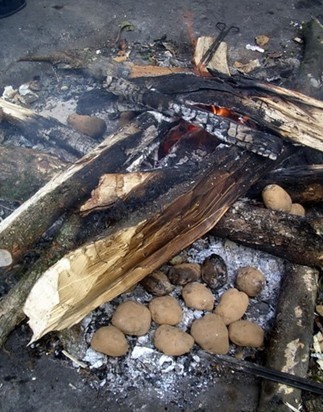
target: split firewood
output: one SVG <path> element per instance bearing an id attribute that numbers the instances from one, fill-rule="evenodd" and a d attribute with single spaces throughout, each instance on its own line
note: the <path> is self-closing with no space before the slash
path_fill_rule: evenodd
<path id="1" fill-rule="evenodd" d="M 103 173 L 117 171 L 130 161 L 127 152 L 141 147 L 139 143 L 141 132 L 147 130 L 146 136 L 144 132 L 143 145 L 156 137 L 155 119 L 151 118 L 141 125 L 139 120 L 131 123 L 123 129 L 108 137 L 92 151 L 66 170 L 56 176 L 17 209 L 7 218 L 0 223 L 0 249 L 8 251 L 11 255 L 13 261 L 17 261 L 33 244 L 66 210 L 70 210 L 77 203 L 86 198 Z"/>
<path id="2" fill-rule="evenodd" d="M 312 343 L 313 324 L 319 271 L 308 267 L 288 264 L 285 275 L 282 282 L 275 325 L 270 336 L 266 366 L 276 370 L 289 373 L 298 376 L 306 378 L 309 360 L 309 354 Z M 284 412 L 291 409 L 286 406 L 288 404 L 296 410 L 299 410 L 301 403 L 301 390 L 289 387 L 284 384 L 276 383 L 264 380 L 262 384 L 260 403 L 258 407 L 258 411 L 279 411 Z"/>
<path id="3" fill-rule="evenodd" d="M 66 252 L 74 247 L 78 234 L 83 222 L 80 216 L 75 213 L 66 218 L 57 233 L 53 243 L 49 250 L 45 251 L 37 262 L 23 274 L 19 280 L 10 290 L 7 295 L 3 296 L 0 300 L 0 348 L 4 344 L 9 334 L 25 319 L 25 315 L 23 311 L 23 306 L 30 291 L 37 280 L 48 267 L 51 261 L 55 260 L 63 256 Z"/>
<path id="4" fill-rule="evenodd" d="M 22 202 L 26 200 L 32 195 L 44 184 L 57 174 L 68 168 L 68 163 L 48 154 L 22 147 L 10 147 L 0 146 L 0 177 L 1 197 L 7 199 Z"/>
<path id="5" fill-rule="evenodd" d="M 12 103 L 0 98 L 0 107 L 2 119 L 7 121 L 20 129 L 26 138 L 30 139 L 32 143 L 43 142 L 50 144 L 54 144 L 62 147 L 76 156 L 80 157 L 93 149 L 97 145 L 96 141 L 88 136 L 84 135 L 69 127 L 61 123 L 57 120 L 51 117 L 45 117 L 35 113 L 34 111 Z"/>
<path id="6" fill-rule="evenodd" d="M 207 168 L 192 179 L 175 187 L 160 199 L 142 207 L 136 214 L 133 213 L 108 231 L 107 235 L 68 254 L 47 270 L 33 288 L 28 298 L 24 309 L 34 333 L 33 340 L 37 339 L 52 330 L 61 330 L 78 322 L 94 308 L 127 290 L 204 234 L 219 220 L 234 201 L 240 196 L 266 171 L 273 166 L 272 162 L 234 147 L 224 148 L 219 146 L 210 156 Z"/>
<path id="7" fill-rule="evenodd" d="M 211 233 L 216 236 L 226 238 L 249 247 L 261 250 L 298 264 L 321 268 L 323 267 L 323 239 L 322 234 L 317 232 L 313 226 L 310 219 L 275 211 L 249 205 L 244 202 L 236 202 L 234 206 L 225 215 L 212 230 Z"/>

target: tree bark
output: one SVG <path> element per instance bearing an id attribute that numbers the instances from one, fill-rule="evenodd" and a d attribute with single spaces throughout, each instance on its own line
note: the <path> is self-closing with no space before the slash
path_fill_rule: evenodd
<path id="1" fill-rule="evenodd" d="M 281 286 L 281 292 L 279 300 L 275 326 L 270 336 L 266 366 L 274 369 L 293 374 L 297 376 L 306 377 L 307 373 L 309 358 L 309 353 L 312 343 L 312 337 L 314 314 L 318 277 L 318 271 L 309 267 L 293 265 L 288 264 L 284 278 Z M 301 391 L 282 384 L 275 383 L 268 381 L 263 381 L 259 406 L 258 410 L 268 412 L 287 412 L 291 411 L 286 402 L 298 410 L 301 404 Z"/>
<path id="2" fill-rule="evenodd" d="M 261 250 L 298 264 L 311 266 L 319 268 L 323 268 L 323 238 L 321 234 L 317 233 L 311 224 L 310 220 L 281 212 L 274 211 L 263 208 L 251 206 L 243 202 L 237 202 L 225 215 L 211 231 L 213 235 L 226 238 L 249 247 Z"/>

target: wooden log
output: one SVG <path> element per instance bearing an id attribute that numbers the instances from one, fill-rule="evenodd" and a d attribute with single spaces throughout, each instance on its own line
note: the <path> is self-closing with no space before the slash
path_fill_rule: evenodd
<path id="1" fill-rule="evenodd" d="M 5 120 L 19 128 L 23 132 L 24 136 L 34 143 L 42 142 L 51 145 L 62 147 L 76 156 L 80 157 L 94 149 L 97 144 L 96 141 L 88 136 L 82 134 L 51 117 L 45 117 L 35 113 L 34 111 L 12 103 L 0 98 L 0 105 L 1 119 Z"/>
<path id="2" fill-rule="evenodd" d="M 48 154 L 39 152 L 31 149 L 20 147 L 8 147 L 0 146 L 0 183 L 1 197 L 10 200 L 22 202 L 26 200 L 31 196 L 42 186 L 54 176 L 68 167 L 68 163 Z"/>
<path id="3" fill-rule="evenodd" d="M 143 145 L 156 137 L 156 126 L 158 122 L 152 117 L 148 118 L 144 124 L 144 119 L 140 119 L 131 123 L 126 127 L 106 138 L 100 145 L 69 168 L 51 180 L 28 200 L 17 209 L 7 218 L 0 223 L 0 248 L 10 253 L 13 261 L 17 261 L 31 246 L 55 221 L 61 215 L 83 199 L 88 195 L 97 182 L 101 174 L 108 171 L 112 172 L 117 171 L 130 161 L 125 151 L 141 148 L 139 141 L 142 135 L 142 131 L 148 131 L 143 139 Z"/>
<path id="4" fill-rule="evenodd" d="M 243 202 L 237 202 L 225 215 L 211 231 L 213 235 L 229 239 L 249 247 L 261 250 L 298 264 L 312 266 L 319 268 L 323 268 L 323 238 L 321 234 L 316 232 L 312 225 L 310 220 L 281 212 L 274 211 L 263 208 L 251 206 Z"/>
<path id="5" fill-rule="evenodd" d="M 78 322 L 88 313 L 96 307 L 120 294 L 138 282 L 204 234 L 219 220 L 234 201 L 246 191 L 249 186 L 274 165 L 269 159 L 265 160 L 248 152 L 241 152 L 237 147 L 225 148 L 219 146 L 212 154 L 212 160 L 200 175 L 198 181 L 190 179 L 162 196 L 159 200 L 147 205 L 112 228 L 107 235 L 68 254 L 46 271 L 33 288 L 28 298 L 24 309 L 34 333 L 33 340 L 37 339 L 52 330 L 61 330 Z"/>
<path id="6" fill-rule="evenodd" d="M 309 352 L 312 345 L 312 335 L 315 305 L 319 271 L 308 267 L 288 264 L 286 269 L 286 273 L 282 282 L 275 325 L 271 334 L 267 356 L 266 366 L 281 371 L 306 378 L 309 360 Z M 257 410 L 267 412 L 286 412 L 291 410 L 287 404 L 299 411 L 301 403 L 301 390 L 289 387 L 283 384 L 274 383 L 269 381 L 263 381 L 260 402 Z"/>
<path id="7" fill-rule="evenodd" d="M 25 319 L 25 315 L 23 311 L 23 306 L 31 289 L 37 280 L 48 267 L 51 261 L 55 260 L 61 257 L 70 249 L 74 247 L 82 222 L 80 215 L 72 214 L 64 221 L 58 232 L 52 245 L 49 250 L 45 251 L 38 261 L 29 269 L 0 301 L 0 347 L 2 347 L 10 333 L 14 330 L 17 325 Z"/>

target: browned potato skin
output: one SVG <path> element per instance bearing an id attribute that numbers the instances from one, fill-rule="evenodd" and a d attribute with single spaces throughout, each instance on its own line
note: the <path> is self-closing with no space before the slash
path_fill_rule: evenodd
<path id="1" fill-rule="evenodd" d="M 258 295 L 262 290 L 265 285 L 265 277 L 262 272 L 257 269 L 253 267 L 248 266 L 239 269 L 237 274 L 236 281 L 236 285 L 239 290 L 244 292 L 250 297 L 254 297 Z"/>
<path id="2" fill-rule="evenodd" d="M 214 313 L 221 316 L 225 324 L 228 325 L 233 322 L 239 320 L 245 313 L 247 309 L 249 303 L 249 299 L 247 294 L 243 292 L 239 292 L 236 288 L 231 288 L 222 294 L 218 307 L 215 308 Z"/>
<path id="3" fill-rule="evenodd" d="M 145 305 L 132 301 L 126 301 L 118 306 L 111 320 L 112 324 L 118 328 L 123 332 L 128 335 L 132 335 L 139 336 L 145 335 L 149 331 L 151 324 L 151 315 L 149 309 Z"/>
<path id="4" fill-rule="evenodd" d="M 207 287 L 202 284 L 197 282 L 187 284 L 183 289 L 182 292 L 183 299 L 187 307 L 192 308 L 199 310 L 212 310 L 214 306 L 214 297 L 211 291 Z"/>
<path id="5" fill-rule="evenodd" d="M 153 319 L 156 323 L 160 324 L 164 324 L 175 325 L 181 322 L 183 314 L 182 313 L 182 309 L 178 301 L 174 297 L 170 296 L 164 296 L 155 298 L 149 302 L 149 309 L 151 313 Z"/>
<path id="6" fill-rule="evenodd" d="M 191 329 L 191 334 L 196 342 L 198 344 L 205 350 L 210 353 L 219 354 L 226 354 L 229 350 L 229 346 L 228 331 L 221 317 L 215 314 L 206 314 L 203 318 L 193 321 Z"/>
<path id="7" fill-rule="evenodd" d="M 194 344 L 194 340 L 192 336 L 185 332 L 173 326 L 167 325 L 166 324 L 158 327 L 155 333 L 154 338 L 154 343 L 157 349 L 167 355 L 172 356 L 179 356 L 184 354 L 190 352 Z"/>
<path id="8" fill-rule="evenodd" d="M 84 134 L 94 138 L 98 138 L 102 137 L 105 132 L 107 128 L 104 120 L 97 117 L 93 117 L 86 115 L 81 115 L 74 113 L 69 115 L 67 119 L 67 123 L 76 130 Z"/>
<path id="9" fill-rule="evenodd" d="M 128 352 L 129 346 L 125 336 L 119 329 L 111 325 L 99 328 L 94 334 L 91 341 L 91 347 L 96 351 L 100 352 L 109 356 L 117 357 L 124 356 Z"/>
<path id="10" fill-rule="evenodd" d="M 258 325 L 252 322 L 245 320 L 242 320 L 231 323 L 228 328 L 229 332 L 229 337 L 232 342 L 240 346 L 253 347 L 257 348 L 263 346 L 264 342 L 264 332 L 262 328 Z"/>
<path id="11" fill-rule="evenodd" d="M 191 282 L 199 280 L 201 276 L 201 268 L 199 264 L 195 263 L 180 263 L 182 264 L 177 264 L 172 267 L 168 273 L 168 277 L 171 283 L 175 285 L 183 286 Z"/>
<path id="12" fill-rule="evenodd" d="M 280 186 L 275 184 L 272 184 L 265 187 L 262 192 L 262 198 L 266 208 L 274 210 L 281 211 L 288 213 L 290 212 L 292 206 L 292 202 L 291 198 L 287 192 Z"/>

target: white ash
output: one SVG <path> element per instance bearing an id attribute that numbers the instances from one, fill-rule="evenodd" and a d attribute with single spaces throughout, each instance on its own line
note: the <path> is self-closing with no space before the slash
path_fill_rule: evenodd
<path id="1" fill-rule="evenodd" d="M 152 391 L 165 401 L 178 401 L 181 395 L 178 388 L 183 380 L 195 382 L 189 390 L 197 394 L 210 385 L 210 380 L 218 379 L 208 357 L 196 345 L 191 353 L 185 356 L 177 357 L 167 356 L 157 351 L 153 344 L 153 336 L 157 326 L 153 321 L 151 329 L 147 335 L 139 337 L 127 337 L 130 348 L 129 352 L 126 356 L 119 358 L 112 358 L 98 353 L 89 348 L 82 361 L 88 362 L 91 370 L 95 372 L 98 380 L 94 385 L 101 388 L 105 387 L 121 400 L 128 391 L 144 387 Z M 192 246 L 181 253 L 190 262 L 202 263 L 204 259 L 214 253 L 220 255 L 227 264 L 228 272 L 228 282 L 226 286 L 215 293 L 217 301 L 226 288 L 233 287 L 237 270 L 243 266 L 255 266 L 263 272 L 266 278 L 266 286 L 259 296 L 250 300 L 249 308 L 245 318 L 255 322 L 265 329 L 269 329 L 269 322 L 273 317 L 283 270 L 283 261 L 268 254 L 240 246 L 230 241 L 218 239 L 211 237 L 206 237 L 195 242 Z M 133 290 L 101 306 L 83 321 L 83 326 L 87 326 L 87 340 L 89 344 L 94 331 L 101 326 L 108 325 L 115 310 L 119 304 L 127 300 L 133 300 L 146 304 L 154 297 L 147 292 L 139 285 Z M 183 309 L 183 321 L 177 326 L 181 329 L 188 332 L 193 321 L 203 316 L 204 312 L 187 308 L 181 297 L 181 287 L 176 287 L 171 295 L 178 299 Z M 236 345 L 231 345 L 229 354 L 234 354 L 237 350 Z M 254 354 L 255 350 L 246 349 L 245 353 Z"/>

